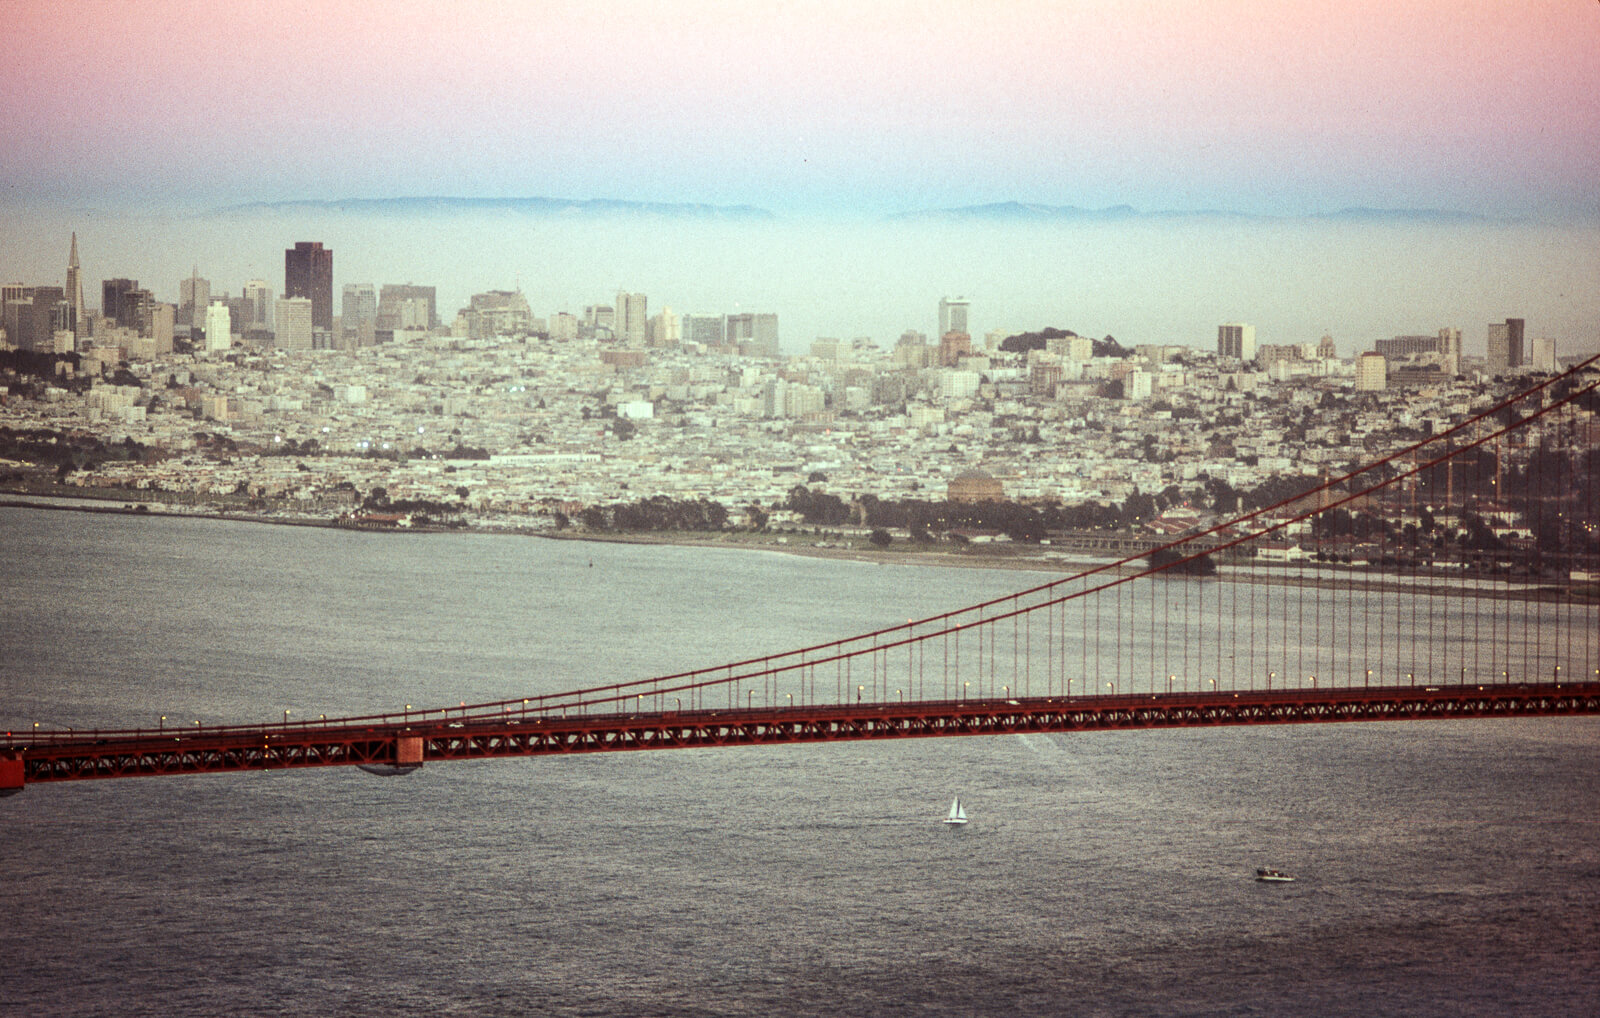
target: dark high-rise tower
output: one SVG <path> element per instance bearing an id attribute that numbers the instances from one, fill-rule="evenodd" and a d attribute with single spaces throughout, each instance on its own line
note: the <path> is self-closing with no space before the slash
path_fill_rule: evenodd
<path id="1" fill-rule="evenodd" d="M 101 310 L 102 316 L 108 323 L 124 327 L 137 327 L 137 302 L 130 295 L 137 293 L 139 289 L 137 280 L 118 278 L 103 281 Z"/>
<path id="2" fill-rule="evenodd" d="M 284 297 L 306 297 L 311 301 L 313 329 L 332 330 L 333 290 L 333 252 L 318 242 L 297 242 L 293 249 L 286 249 Z"/>

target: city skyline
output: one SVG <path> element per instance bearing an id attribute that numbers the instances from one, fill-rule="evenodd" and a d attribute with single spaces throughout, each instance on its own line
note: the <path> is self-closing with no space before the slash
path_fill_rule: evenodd
<path id="1" fill-rule="evenodd" d="M 1554 0 L 1511 6 L 1495 2 L 1383 4 L 1362 0 L 1264 7 L 1240 0 L 1174 6 L 1152 2 L 879 4 L 737 5 L 715 0 L 540 4 L 537 11 L 486 0 L 454 6 L 446 19 L 430 3 L 255 5 L 226 14 L 183 0 L 146 0 L 66 22 L 41 5 L 19 5 L 7 14 L 14 45 L 0 72 L 0 109 L 12 129 L 0 166 L 0 194 L 9 205 L 42 203 L 87 208 L 212 207 L 240 202 L 438 194 L 523 195 L 756 205 L 784 212 L 882 213 L 1008 201 L 1292 215 L 1359 207 L 1460 209 L 1482 215 L 1592 219 L 1600 209 L 1590 181 L 1600 150 L 1600 7 Z M 217 28 L 217 45 L 173 47 L 171 26 L 198 21 Z M 657 53 L 659 60 L 618 62 L 626 51 Z"/>

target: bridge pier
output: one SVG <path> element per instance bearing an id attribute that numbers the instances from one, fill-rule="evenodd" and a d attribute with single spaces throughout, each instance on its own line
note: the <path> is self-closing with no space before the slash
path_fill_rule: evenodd
<path id="1" fill-rule="evenodd" d="M 16 794 L 23 790 L 25 781 L 25 764 L 20 756 L 0 756 L 0 797 Z"/>
<path id="2" fill-rule="evenodd" d="M 424 761 L 424 742 L 421 736 L 401 736 L 396 739 L 395 752 L 397 765 L 402 767 L 411 766 L 420 767 Z"/>

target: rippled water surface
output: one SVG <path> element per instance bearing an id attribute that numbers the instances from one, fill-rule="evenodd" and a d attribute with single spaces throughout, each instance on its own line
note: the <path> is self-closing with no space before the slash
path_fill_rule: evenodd
<path id="1" fill-rule="evenodd" d="M 1586 719 L 1114 733 L 687 751 L 432 765 L 404 779 L 338 769 L 37 785 L 0 803 L 0 1014 L 546 1014 L 1593 1015 L 1600 996 L 1600 723 Z M 244 721 L 506 697 L 609 677 L 629 678 L 810 642 L 956 606 L 1032 582 L 1028 574 L 827 562 L 758 553 L 559 543 L 509 537 L 392 535 L 0 509 L 0 725 Z M 938 823 L 952 794 L 962 793 L 973 822 L 959 830 Z M 1298 873 L 1296 884 L 1258 885 L 1249 876 L 1261 864 Z"/>

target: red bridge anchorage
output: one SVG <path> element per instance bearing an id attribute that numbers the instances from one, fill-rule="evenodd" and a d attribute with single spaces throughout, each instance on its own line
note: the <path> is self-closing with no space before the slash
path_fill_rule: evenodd
<path id="1" fill-rule="evenodd" d="M 815 646 L 699 670 L 506 701 L 313 722 L 85 732 L 40 726 L 0 733 L 0 795 L 46 781 L 351 765 L 383 774 L 403 774 L 431 761 L 596 752 L 975 735 L 1397 720 L 1600 715 L 1600 358 L 1593 358 L 1392 455 L 1264 507 L 1195 524 L 1165 545 L 982 603 Z"/>

